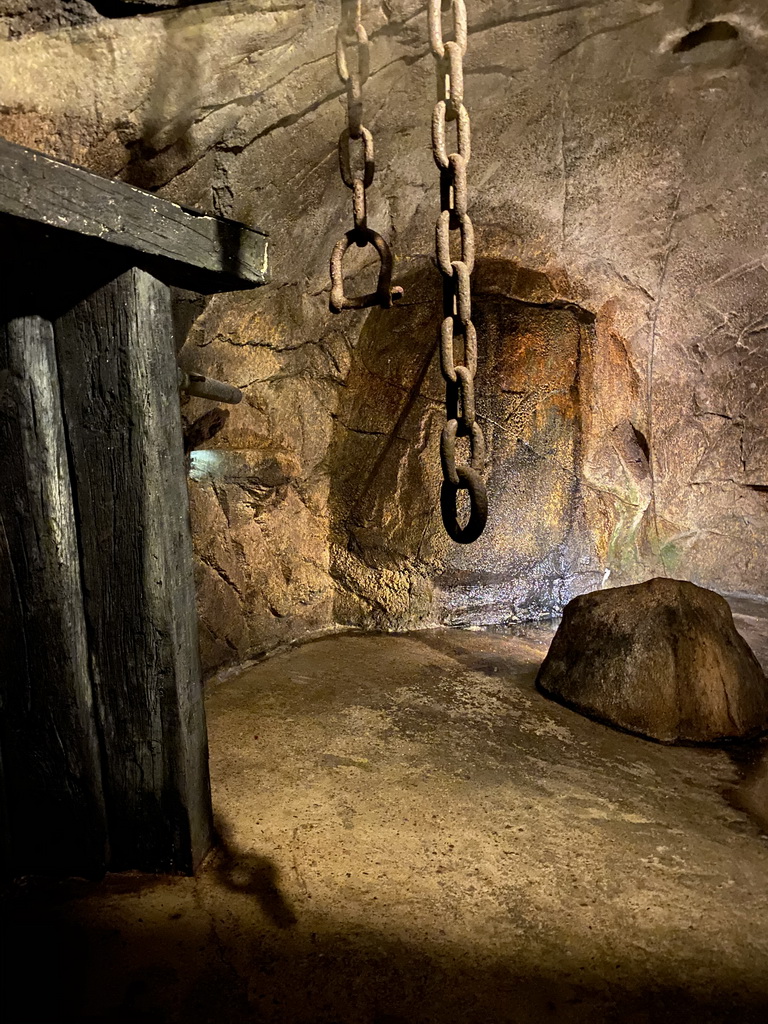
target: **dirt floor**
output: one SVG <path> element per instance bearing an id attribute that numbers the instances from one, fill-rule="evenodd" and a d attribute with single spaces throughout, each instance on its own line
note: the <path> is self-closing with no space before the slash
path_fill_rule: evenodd
<path id="1" fill-rule="evenodd" d="M 208 708 L 214 802 L 223 846 L 195 879 L 115 875 L 102 882 L 25 880 L 12 890 L 5 910 L 5 1021 L 149 1024 L 295 1024 L 494 1024 L 500 1022 L 768 1021 L 768 839 L 726 796 L 755 753 L 754 746 L 724 750 L 664 747 L 593 723 L 537 694 L 533 681 L 552 634 L 549 627 L 525 627 L 513 633 L 435 631 L 398 635 L 338 634 L 290 649 L 209 687 Z M 760 608 L 734 603 L 738 624 L 763 659 L 768 655 L 767 619 Z"/>

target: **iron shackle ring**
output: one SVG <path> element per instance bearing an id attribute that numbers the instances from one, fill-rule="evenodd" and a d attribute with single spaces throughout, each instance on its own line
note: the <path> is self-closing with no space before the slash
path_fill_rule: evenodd
<path id="1" fill-rule="evenodd" d="M 393 263 L 391 251 L 384 238 L 370 227 L 360 229 L 351 229 L 335 244 L 330 261 L 331 290 L 330 297 L 330 310 L 335 313 L 348 309 L 361 309 L 379 305 L 383 308 L 391 308 L 392 303 L 403 296 L 402 286 L 391 287 Z M 380 260 L 379 276 L 375 292 L 363 296 L 349 297 L 345 295 L 342 263 L 345 253 L 353 243 L 363 247 L 371 243 L 377 252 Z"/>

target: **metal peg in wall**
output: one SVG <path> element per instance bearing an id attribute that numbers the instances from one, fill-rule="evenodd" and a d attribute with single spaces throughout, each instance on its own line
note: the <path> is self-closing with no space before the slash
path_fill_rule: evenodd
<path id="1" fill-rule="evenodd" d="M 179 386 L 181 390 L 192 396 L 198 397 L 225 404 L 238 404 L 242 399 L 243 395 L 240 389 L 232 385 L 210 378 L 198 373 L 187 373 L 179 368 Z"/>

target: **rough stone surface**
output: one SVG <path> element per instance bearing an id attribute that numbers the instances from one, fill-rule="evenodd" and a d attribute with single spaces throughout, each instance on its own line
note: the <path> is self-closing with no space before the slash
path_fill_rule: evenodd
<path id="1" fill-rule="evenodd" d="M 659 578 L 638 584 L 578 596 L 569 603 L 536 681 L 540 691 L 601 721 L 666 743 L 683 742 L 712 742 L 755 735 L 768 729 L 768 681 L 755 655 L 735 627 L 731 611 L 725 598 L 688 582 Z"/>
<path id="2" fill-rule="evenodd" d="M 95 5 L 85 0 L 0 0 L 0 37 L 17 38 L 26 33 L 84 24 L 98 20 L 99 16 Z"/>
<path id="3" fill-rule="evenodd" d="M 332 55 L 338 6 L 333 0 L 232 0 L 25 36 L 0 43 L 0 132 L 9 138 L 188 203 L 272 230 L 273 284 L 254 293 L 222 296 L 197 307 L 182 355 L 190 367 L 243 387 L 246 398 L 191 466 L 205 662 L 209 670 L 338 622 L 393 628 L 437 621 L 478 624 L 557 614 L 573 595 L 599 586 L 673 574 L 722 591 L 764 592 L 768 569 L 768 436 L 766 313 L 768 198 L 764 113 L 768 103 L 768 14 L 760 0 L 568 0 L 478 0 L 470 4 L 465 94 L 474 127 L 469 194 L 479 256 L 473 284 L 480 345 L 477 409 L 488 440 L 492 516 L 486 535 L 468 550 L 455 547 L 443 534 L 438 511 L 438 439 L 443 417 L 441 380 L 434 361 L 439 281 L 431 261 L 439 182 L 428 144 L 434 75 L 422 0 L 364 4 L 373 70 L 365 92 L 366 120 L 376 138 L 377 176 L 371 192 L 370 223 L 392 240 L 406 297 L 395 311 L 329 314 L 327 259 L 334 242 L 351 223 L 350 193 L 339 180 L 335 149 L 344 114 Z M 362 290 L 372 274 L 369 252 L 348 255 L 353 288 Z M 193 420 L 209 408 L 202 403 L 187 410 Z"/>
<path id="4" fill-rule="evenodd" d="M 550 636 L 543 627 L 522 627 L 516 636 L 452 630 L 403 635 L 330 637 L 284 652 L 207 690 L 214 804 L 226 846 L 196 879 L 111 875 L 101 885 L 79 881 L 48 889 L 27 883 L 1 917 L 13 940 L 0 943 L 8 960 L 2 997 L 24 1013 L 5 1012 L 4 1020 L 197 1024 L 474 1024 L 765 1024 L 768 1009 L 768 839 L 721 795 L 741 774 L 731 755 L 723 750 L 661 746 L 602 726 L 542 697 L 533 682 Z"/>

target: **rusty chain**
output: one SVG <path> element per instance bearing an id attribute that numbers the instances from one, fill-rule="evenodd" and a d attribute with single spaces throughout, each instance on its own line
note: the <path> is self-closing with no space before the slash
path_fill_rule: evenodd
<path id="1" fill-rule="evenodd" d="M 441 210 L 436 227 L 436 262 L 443 276 L 443 315 L 440 340 L 440 365 L 446 384 L 446 423 L 441 434 L 440 451 L 443 476 L 441 491 L 441 513 L 446 530 L 453 541 L 470 544 L 481 535 L 486 524 L 488 508 L 486 487 L 482 475 L 485 463 L 484 436 L 476 417 L 474 383 L 477 364 L 477 336 L 471 317 L 470 277 L 475 263 L 474 227 L 467 211 L 467 167 L 470 157 L 471 140 L 469 116 L 463 101 L 463 59 L 467 46 L 467 21 L 465 0 L 428 0 L 428 21 L 430 46 L 436 62 L 438 97 L 432 116 L 432 152 L 440 173 Z M 459 490 L 467 490 L 470 502 L 470 519 L 462 527 L 458 521 L 457 499 Z M 461 436 L 469 439 L 469 459 L 467 464 L 456 464 L 456 442 Z M 442 11 L 452 12 L 452 40 L 443 40 Z M 456 123 L 456 150 L 449 153 L 446 139 L 448 124 Z M 459 258 L 451 259 L 451 232 L 459 232 Z M 454 344 L 457 338 L 463 338 L 463 363 L 455 363 Z"/>
<path id="2" fill-rule="evenodd" d="M 346 309 L 361 309 L 376 305 L 388 308 L 403 295 L 403 288 L 391 286 L 393 263 L 391 250 L 383 237 L 368 226 L 366 193 L 374 178 L 375 168 L 373 136 L 363 123 L 362 89 L 370 74 L 369 40 L 362 22 L 362 0 L 341 0 L 341 17 L 336 36 L 336 68 L 347 93 L 347 126 L 340 135 L 338 146 L 339 165 L 342 181 L 353 193 L 353 226 L 334 246 L 330 261 L 331 286 L 330 311 L 339 313 Z M 350 297 L 345 295 L 342 262 L 346 252 L 353 243 L 362 248 L 371 244 L 379 255 L 380 267 L 376 290 L 368 295 Z M 359 147 L 358 166 L 353 170 L 353 142 Z M 352 48 L 355 52 L 355 62 L 349 59 Z"/>

